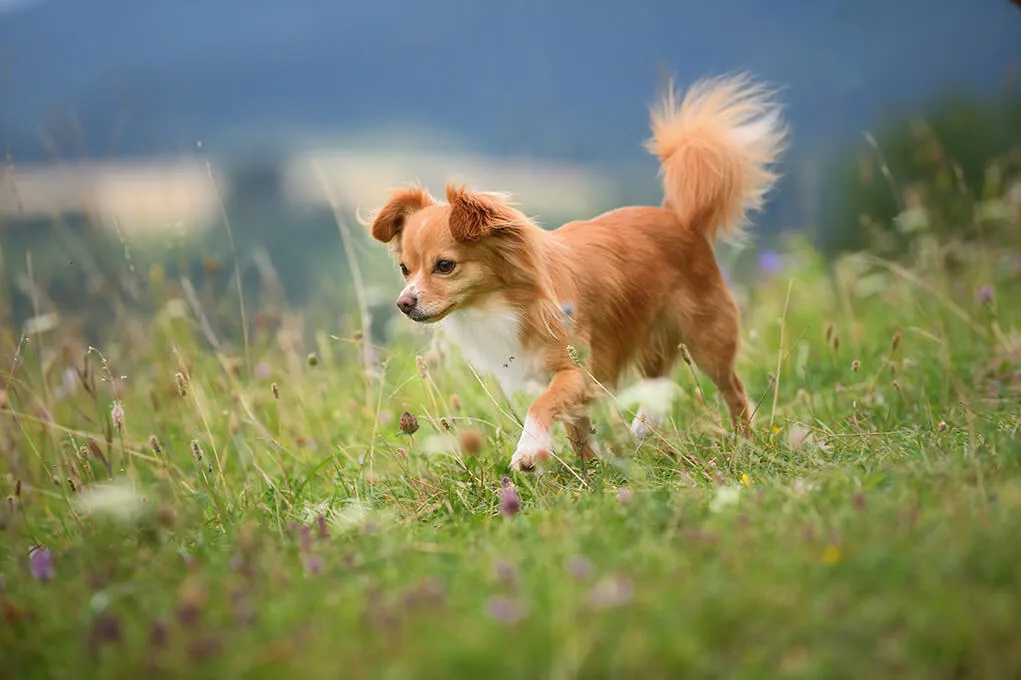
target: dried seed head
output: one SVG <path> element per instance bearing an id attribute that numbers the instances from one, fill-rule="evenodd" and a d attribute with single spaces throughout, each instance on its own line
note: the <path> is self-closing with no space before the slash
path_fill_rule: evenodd
<path id="1" fill-rule="evenodd" d="M 898 381 L 893 379 L 892 384 L 893 388 L 899 393 L 901 392 L 901 387 Z"/>
<path id="2" fill-rule="evenodd" d="M 452 427 L 448 420 L 445 418 L 440 418 L 440 424 L 443 430 L 450 431 Z"/>
<path id="3" fill-rule="evenodd" d="M 831 346 L 834 352 L 839 351 L 840 345 L 840 340 L 839 335 L 834 335 L 831 344 Z"/>
<path id="4" fill-rule="evenodd" d="M 175 374 L 175 380 L 177 388 L 178 395 L 181 397 L 185 397 L 187 394 L 187 386 L 185 376 L 180 371 Z"/>
<path id="5" fill-rule="evenodd" d="M 419 424 L 417 418 L 412 414 L 408 412 L 404 412 L 400 418 L 399 425 L 401 432 L 408 435 L 412 435 L 419 430 Z"/>
<path id="6" fill-rule="evenodd" d="M 279 387 L 277 383 L 273 382 L 271 385 L 271 391 L 274 398 L 275 399 L 279 400 L 280 396 Z"/>
<path id="7" fill-rule="evenodd" d="M 427 363 L 424 357 L 420 355 L 415 357 L 416 366 L 419 374 L 421 378 L 425 379 L 428 374 L 428 368 Z"/>
<path id="8" fill-rule="evenodd" d="M 119 432 L 123 430 L 125 413 L 122 403 L 119 400 L 114 402 L 111 408 L 111 421 L 114 428 Z"/>
<path id="9" fill-rule="evenodd" d="M 896 352 L 899 347 L 901 339 L 901 336 L 899 332 L 896 332 L 893 337 L 891 343 L 891 352 Z"/>
<path id="10" fill-rule="evenodd" d="M 854 359 L 851 364 L 851 368 L 852 372 L 856 373 L 860 370 L 861 366 L 861 364 L 860 360 L 856 359 Z"/>
<path id="11" fill-rule="evenodd" d="M 198 461 L 202 461 L 202 451 L 200 443 L 197 439 L 193 439 L 190 444 L 191 450 L 195 459 Z"/>
<path id="12" fill-rule="evenodd" d="M 357 330 L 352 334 L 352 339 L 356 341 L 360 341 L 364 338 L 364 334 L 362 330 Z"/>
<path id="13" fill-rule="evenodd" d="M 943 433 L 947 431 L 949 427 L 945 420 L 941 420 L 938 425 L 938 428 L 939 432 Z"/>
<path id="14" fill-rule="evenodd" d="M 78 490 L 72 478 L 68 477 L 66 481 L 67 481 L 68 486 L 73 493 L 77 493 Z"/>
<path id="15" fill-rule="evenodd" d="M 826 342 L 829 343 L 832 339 L 833 335 L 835 331 L 835 325 L 831 322 L 826 325 L 825 336 Z"/>
<path id="16" fill-rule="evenodd" d="M 162 448 L 160 443 L 155 434 L 149 436 L 149 445 L 154 454 L 158 455 L 162 455 Z"/>
<path id="17" fill-rule="evenodd" d="M 693 364 L 693 360 L 691 356 L 690 351 L 686 344 L 682 343 L 679 346 L 679 348 L 682 360 L 689 366 Z"/>
<path id="18" fill-rule="evenodd" d="M 14 494 L 15 498 L 20 498 L 22 487 L 22 482 L 20 478 L 15 480 Z"/>
<path id="19" fill-rule="evenodd" d="M 317 355 L 313 352 L 308 354 L 307 358 L 307 362 L 310 367 L 316 367 L 319 363 L 319 359 Z"/>
<path id="20" fill-rule="evenodd" d="M 465 429 L 459 433 L 459 439 L 461 451 L 467 455 L 475 456 L 479 454 L 483 448 L 485 443 L 485 437 L 478 430 L 472 429 Z"/>

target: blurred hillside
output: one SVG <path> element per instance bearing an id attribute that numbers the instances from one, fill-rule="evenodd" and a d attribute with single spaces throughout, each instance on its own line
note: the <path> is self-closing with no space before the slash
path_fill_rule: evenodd
<path id="1" fill-rule="evenodd" d="M 905 106 L 949 85 L 987 92 L 1000 86 L 1021 34 L 1021 12 L 1007 1 L 903 0 L 757 2 L 749 0 L 685 3 L 652 0 L 632 5 L 567 0 L 553 4 L 530 0 L 495 3 L 438 0 L 428 3 L 340 3 L 329 0 L 306 0 L 299 4 L 195 0 L 138 3 L 122 0 L 21 0 L 0 16 L 0 49 L 8 63 L 0 110 L 0 141 L 20 163 L 71 157 L 143 156 L 192 151 L 198 139 L 218 158 L 274 158 L 339 135 L 386 137 L 388 130 L 411 130 L 418 141 L 437 135 L 479 153 L 584 162 L 609 172 L 630 201 L 658 201 L 652 164 L 639 146 L 647 131 L 646 107 L 665 76 L 674 75 L 682 85 L 706 74 L 746 68 L 784 87 L 795 144 L 785 170 L 789 173 L 764 224 L 799 227 L 817 218 L 821 191 L 818 177 L 833 143 L 860 135 L 886 109 Z"/>

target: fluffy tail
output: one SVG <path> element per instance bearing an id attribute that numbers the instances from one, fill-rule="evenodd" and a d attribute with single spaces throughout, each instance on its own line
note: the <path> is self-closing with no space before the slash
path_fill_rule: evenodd
<path id="1" fill-rule="evenodd" d="M 682 224 L 699 231 L 712 241 L 720 232 L 729 237 L 740 236 L 749 211 L 761 209 L 767 193 L 780 176 L 769 168 L 785 150 L 787 131 L 780 117 L 780 106 L 772 100 L 770 91 L 742 74 L 703 80 L 691 86 L 680 101 L 672 86 L 651 116 L 652 137 L 646 142 L 646 148 L 660 159 L 665 196 L 664 207 L 673 210 Z"/>

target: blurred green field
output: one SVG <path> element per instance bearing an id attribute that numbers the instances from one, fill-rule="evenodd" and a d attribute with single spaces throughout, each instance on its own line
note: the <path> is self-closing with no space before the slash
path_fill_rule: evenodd
<path id="1" fill-rule="evenodd" d="M 6 501 L 0 512 L 0 676 L 14 678 L 299 677 L 303 678 L 518 677 L 1006 678 L 1021 675 L 1021 549 L 1017 519 L 1021 510 L 1021 259 L 1003 246 L 1021 230 L 1017 203 L 1004 188 L 993 200 L 973 204 L 977 222 L 1010 237 L 999 242 L 943 240 L 912 225 L 907 256 L 887 260 L 860 252 L 829 262 L 797 239 L 737 286 L 745 318 L 739 371 L 756 406 L 754 442 L 733 438 L 711 382 L 682 363 L 671 376 L 681 388 L 667 426 L 639 447 L 627 435 L 632 412 L 626 393 L 606 396 L 593 411 L 606 458 L 583 467 L 559 438 L 561 463 L 539 478 L 509 474 L 508 463 L 527 403 L 505 399 L 491 380 L 474 376 L 451 347 L 442 352 L 398 322 L 374 372 L 366 375 L 357 313 L 332 326 L 255 320 L 249 341 L 213 351 L 199 314 L 153 275 L 148 291 L 161 311 L 150 319 L 124 311 L 115 317 L 101 346 L 88 348 L 55 328 L 3 329 L 0 339 L 0 486 Z"/>

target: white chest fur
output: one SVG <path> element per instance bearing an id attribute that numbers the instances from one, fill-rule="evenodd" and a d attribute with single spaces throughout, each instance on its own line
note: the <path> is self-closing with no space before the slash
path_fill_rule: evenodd
<path id="1" fill-rule="evenodd" d="M 542 389 L 546 379 L 536 356 L 527 354 L 519 339 L 519 318 L 513 310 L 503 305 L 491 308 L 460 310 L 453 313 L 442 322 L 443 331 L 448 339 L 459 347 L 464 358 L 481 374 L 490 374 L 498 380 L 505 394 L 509 397 L 521 392 L 534 393 Z"/>

